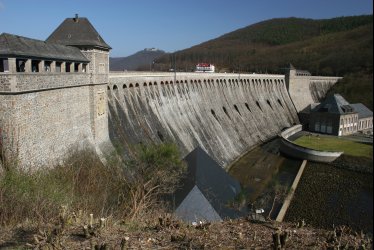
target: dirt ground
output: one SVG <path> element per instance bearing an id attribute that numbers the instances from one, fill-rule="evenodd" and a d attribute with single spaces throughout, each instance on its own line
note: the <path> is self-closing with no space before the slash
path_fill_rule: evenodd
<path id="1" fill-rule="evenodd" d="M 82 225 L 75 223 L 65 226 L 59 224 L 35 227 L 31 226 L 21 226 L 11 229 L 0 228 L 0 249 L 270 249 L 274 248 L 274 242 L 278 242 L 288 249 L 338 249 L 338 247 L 349 247 L 345 249 L 372 249 L 372 239 L 363 234 L 354 232 L 347 228 L 343 227 L 332 230 L 315 229 L 308 226 L 301 227 L 291 223 L 277 224 L 273 222 L 266 222 L 261 224 L 255 223 L 247 219 L 231 220 L 218 223 L 189 226 L 165 216 L 146 222 L 143 226 L 123 225 L 112 223 L 101 228 L 95 223 L 84 232 Z M 277 240 L 277 235 L 281 235 L 281 241 Z"/>

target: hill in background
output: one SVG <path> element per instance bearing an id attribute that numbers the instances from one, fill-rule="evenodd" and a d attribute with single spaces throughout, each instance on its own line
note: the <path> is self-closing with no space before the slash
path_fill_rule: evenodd
<path id="1" fill-rule="evenodd" d="M 373 15 L 363 15 L 320 20 L 296 18 L 283 18 L 273 19 L 254 24 L 184 50 L 178 51 L 173 55 L 169 54 L 157 59 L 156 70 L 169 70 L 172 58 L 176 58 L 177 71 L 193 71 L 197 63 L 204 62 L 215 64 L 217 70 L 223 72 L 285 73 L 285 66 L 291 63 L 299 69 L 304 69 L 309 71 L 314 75 L 344 76 L 344 81 L 334 86 L 331 92 L 339 92 L 350 102 L 361 102 L 373 110 L 372 92 L 373 88 Z"/>
<path id="2" fill-rule="evenodd" d="M 147 48 L 145 49 L 127 57 L 111 57 L 110 60 L 110 71 L 119 71 L 130 70 L 128 71 L 137 70 L 151 70 L 153 66 L 153 61 L 157 58 L 167 53 L 164 52 L 164 51 L 153 48 Z"/>

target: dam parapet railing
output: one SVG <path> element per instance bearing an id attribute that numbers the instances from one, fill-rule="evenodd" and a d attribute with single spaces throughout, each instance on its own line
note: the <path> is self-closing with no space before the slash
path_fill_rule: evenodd
<path id="1" fill-rule="evenodd" d="M 110 72 L 108 90 L 119 88 L 136 87 L 145 87 L 153 85 L 183 84 L 223 84 L 223 86 L 230 87 L 239 86 L 239 84 L 251 84 L 259 87 L 285 85 L 285 75 L 269 74 L 255 74 L 223 73 L 207 73 L 179 72 L 175 73 L 173 72 Z"/>
<path id="2" fill-rule="evenodd" d="M 292 157 L 299 159 L 312 161 L 317 162 L 332 162 L 343 154 L 343 152 L 321 151 L 312 149 L 298 145 L 288 140 L 289 137 L 301 131 L 302 131 L 302 125 L 300 124 L 291 127 L 285 130 L 280 134 L 281 140 L 280 151 L 285 154 Z"/>

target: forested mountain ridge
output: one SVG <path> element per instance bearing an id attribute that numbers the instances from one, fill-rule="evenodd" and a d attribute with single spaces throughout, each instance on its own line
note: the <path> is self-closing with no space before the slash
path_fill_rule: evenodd
<path id="1" fill-rule="evenodd" d="M 291 62 L 296 68 L 308 70 L 314 75 L 344 76 L 345 80 L 333 88 L 331 92 L 339 92 L 351 102 L 362 102 L 370 108 L 373 108 L 372 96 L 373 48 L 373 15 L 362 15 L 319 20 L 296 18 L 280 18 L 263 21 L 229 33 L 222 36 L 181 51 L 161 57 L 157 61 L 156 69 L 163 70 L 168 70 L 172 64 L 172 60 L 176 59 L 176 67 L 178 71 L 192 71 L 197 63 L 204 62 L 215 64 L 217 71 L 228 72 L 284 73 L 285 67 Z"/>

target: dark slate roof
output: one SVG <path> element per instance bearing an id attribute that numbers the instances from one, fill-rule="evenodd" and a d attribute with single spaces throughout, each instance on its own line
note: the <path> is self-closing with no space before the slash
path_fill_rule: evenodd
<path id="1" fill-rule="evenodd" d="M 360 119 L 364 118 L 373 117 L 373 112 L 364 105 L 365 104 L 359 103 L 355 103 L 357 104 L 351 104 L 352 108 L 353 106 L 354 111 L 358 113 L 358 118 Z"/>
<path id="2" fill-rule="evenodd" d="M 183 186 L 175 193 L 175 204 L 177 208 L 193 188 L 197 186 L 201 192 L 220 216 L 223 219 L 227 217 L 232 218 L 238 217 L 239 213 L 228 207 L 228 203 L 234 200 L 241 190 L 239 182 L 233 178 L 200 147 L 197 147 L 184 158 L 188 166 L 188 172 L 187 176 L 183 182 Z M 194 207 L 192 203 L 190 207 Z"/>
<path id="3" fill-rule="evenodd" d="M 83 55 L 79 49 L 74 47 L 66 46 L 59 44 L 50 43 L 43 41 L 5 33 L 0 34 L 0 56 L 7 57 L 20 57 L 33 58 L 44 59 L 61 60 L 83 62 L 89 62 L 89 60 Z"/>
<path id="4" fill-rule="evenodd" d="M 326 112 L 336 114 L 344 114 L 353 113 L 355 112 L 353 108 L 342 96 L 338 94 L 334 94 L 334 95 L 329 96 L 321 103 L 316 107 L 313 110 L 313 112 Z"/>
<path id="5" fill-rule="evenodd" d="M 73 46 L 83 47 L 90 46 L 99 48 L 104 49 L 112 49 L 103 39 L 92 25 L 87 18 L 81 17 L 77 18 L 68 18 L 64 20 L 62 24 L 48 37 L 46 41 L 56 43 Z"/>

